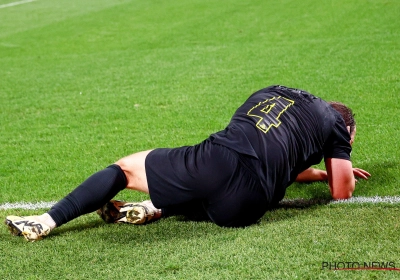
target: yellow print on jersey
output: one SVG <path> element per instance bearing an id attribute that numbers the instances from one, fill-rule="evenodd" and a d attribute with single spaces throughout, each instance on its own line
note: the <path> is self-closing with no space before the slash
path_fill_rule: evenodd
<path id="1" fill-rule="evenodd" d="M 282 114 L 291 106 L 295 103 L 294 101 L 281 96 L 277 96 L 259 103 L 248 111 L 247 115 L 259 119 L 256 124 L 257 128 L 261 130 L 262 132 L 267 133 L 271 127 L 277 127 L 282 123 L 279 119 Z"/>

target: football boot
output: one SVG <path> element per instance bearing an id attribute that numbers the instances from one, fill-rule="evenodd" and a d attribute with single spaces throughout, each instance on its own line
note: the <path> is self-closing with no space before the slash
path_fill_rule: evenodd
<path id="1" fill-rule="evenodd" d="M 162 214 L 160 209 L 155 208 L 151 201 L 147 200 L 142 202 L 127 202 L 116 200 L 111 200 L 102 207 L 95 212 L 106 222 L 109 223 L 118 223 L 141 224 L 146 224 L 154 221 L 160 219 Z"/>
<path id="2" fill-rule="evenodd" d="M 24 236 L 25 240 L 33 242 L 39 240 L 46 236 L 50 233 L 51 229 L 49 226 L 39 221 L 33 216 L 22 217 L 18 216 L 6 216 L 5 223 L 8 227 L 11 233 L 16 236 Z"/>

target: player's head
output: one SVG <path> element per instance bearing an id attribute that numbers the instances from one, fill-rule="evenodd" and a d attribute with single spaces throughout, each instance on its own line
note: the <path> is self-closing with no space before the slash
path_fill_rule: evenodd
<path id="1" fill-rule="evenodd" d="M 351 139 L 350 143 L 352 144 L 354 141 L 355 134 L 356 130 L 356 122 L 354 118 L 354 115 L 351 109 L 345 105 L 339 102 L 331 101 L 329 102 L 328 102 L 334 109 L 340 113 L 344 120 L 350 134 Z"/>

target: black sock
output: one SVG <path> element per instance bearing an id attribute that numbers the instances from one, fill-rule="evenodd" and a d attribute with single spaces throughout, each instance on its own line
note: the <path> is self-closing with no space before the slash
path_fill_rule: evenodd
<path id="1" fill-rule="evenodd" d="M 92 175 L 74 190 L 69 194 L 53 206 L 48 213 L 55 222 L 58 227 L 80 216 L 97 210 L 110 200 L 119 192 L 125 188 L 127 184 L 125 174 L 119 166 L 114 164 Z"/>

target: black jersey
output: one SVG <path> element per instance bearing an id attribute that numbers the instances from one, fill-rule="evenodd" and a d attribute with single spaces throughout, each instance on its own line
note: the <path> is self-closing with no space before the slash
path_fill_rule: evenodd
<path id="1" fill-rule="evenodd" d="M 339 113 L 330 106 L 327 102 L 304 91 L 280 86 L 272 86 L 256 92 L 250 96 L 247 100 L 235 113 L 226 129 L 211 135 L 210 139 L 215 143 L 231 148 L 246 158 L 246 162 L 258 176 L 268 198 L 271 203 L 279 201 L 283 198 L 287 187 L 296 179 L 297 175 L 312 165 L 320 163 L 323 158 L 337 158 L 349 160 L 351 151 L 350 138 L 343 119 Z"/>

